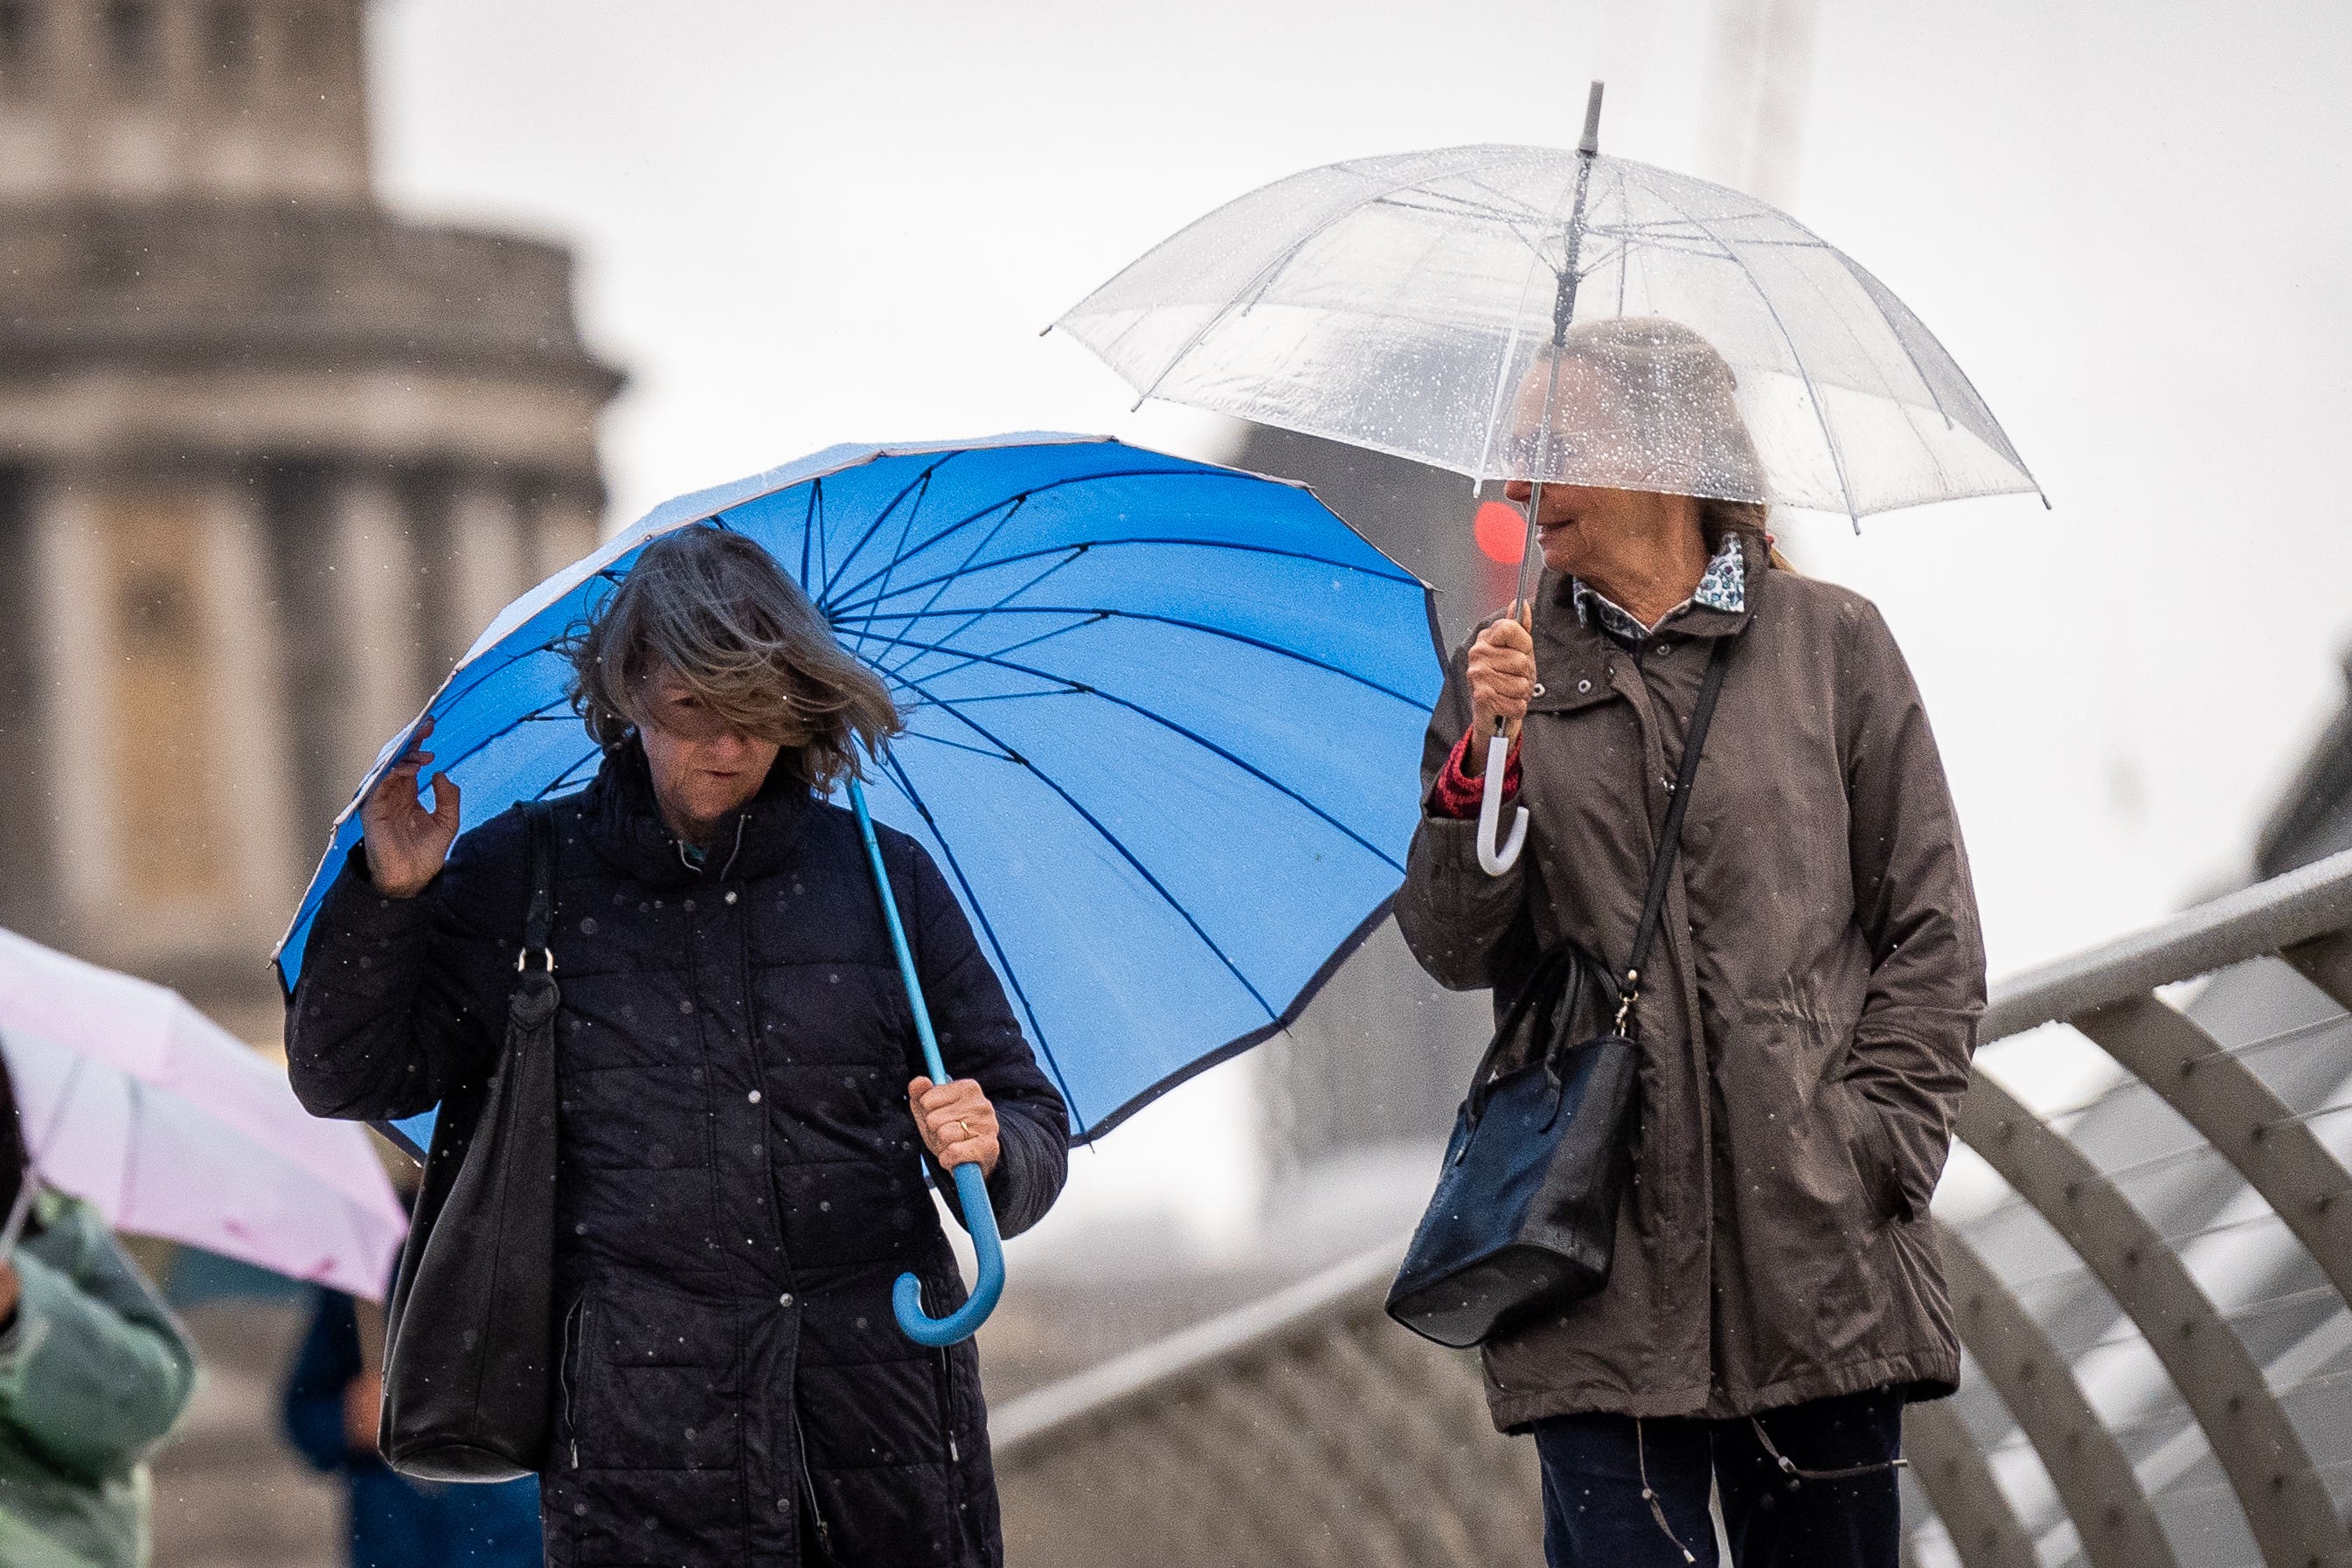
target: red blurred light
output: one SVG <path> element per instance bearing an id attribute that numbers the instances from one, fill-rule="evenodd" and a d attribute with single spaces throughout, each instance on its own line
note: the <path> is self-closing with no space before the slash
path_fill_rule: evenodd
<path id="1" fill-rule="evenodd" d="M 1491 500 L 1480 503 L 1474 516 L 1475 537 L 1479 549 L 1488 559 L 1501 564 L 1517 565 L 1524 552 L 1527 519 L 1520 508 L 1507 501 Z"/>

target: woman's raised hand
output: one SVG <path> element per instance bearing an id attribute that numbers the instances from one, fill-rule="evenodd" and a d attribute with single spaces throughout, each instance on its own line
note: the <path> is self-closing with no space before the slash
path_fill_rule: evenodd
<path id="1" fill-rule="evenodd" d="M 460 791 L 446 771 L 432 775 L 435 805 L 429 813 L 423 807 L 417 783 L 421 768 L 434 757 L 421 747 L 433 731 L 434 722 L 429 717 L 418 727 L 409 750 L 384 773 L 362 804 L 361 818 L 371 880 L 377 889 L 394 898 L 411 898 L 423 890 L 437 874 L 460 828 Z"/>
<path id="2" fill-rule="evenodd" d="M 1486 738 L 1495 734 L 1498 721 L 1514 731 L 1526 713 L 1536 682 L 1534 643 L 1526 619 L 1507 616 L 1495 621 L 1479 634 L 1467 655 L 1466 667 L 1473 709 L 1474 754 Z"/>

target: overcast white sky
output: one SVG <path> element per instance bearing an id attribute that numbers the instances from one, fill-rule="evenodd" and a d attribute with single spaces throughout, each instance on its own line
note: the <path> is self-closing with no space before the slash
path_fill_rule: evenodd
<path id="1" fill-rule="evenodd" d="M 1784 519 L 1806 566 L 1867 591 L 1885 605 L 1928 695 L 1969 834 L 1997 975 L 2154 919 L 2242 868 L 2258 822 L 2343 690 L 2341 658 L 2352 638 L 2352 546 L 2342 485 L 2352 411 L 2351 9 L 2336 3 L 1822 0 L 1803 158 L 1788 205 L 1901 293 L 1968 368 L 2055 502 L 1984 500 L 1845 523 Z M 1478 141 L 1573 142 L 1590 76 L 1608 78 L 1610 151 L 1696 173 L 1707 17 L 1703 2 L 1211 0 L 1157 7 L 1042 1 L 822 6 L 761 0 L 382 0 L 375 9 L 375 113 L 383 187 L 411 214 L 518 226 L 574 243 L 588 334 L 632 379 L 605 432 L 615 515 L 835 442 L 1062 426 L 1198 449 L 1210 426 L 1176 410 L 1129 415 L 1125 387 L 1072 342 L 1036 331 L 1137 253 L 1213 205 L 1298 168 L 1351 155 Z"/>

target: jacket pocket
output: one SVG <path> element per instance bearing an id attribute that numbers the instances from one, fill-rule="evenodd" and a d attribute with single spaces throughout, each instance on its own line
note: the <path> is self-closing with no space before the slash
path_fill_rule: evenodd
<path id="1" fill-rule="evenodd" d="M 740 1311 L 730 1304 L 693 1298 L 638 1280 L 607 1280 L 592 1289 L 579 1308 L 573 1353 L 567 1357 L 567 1462 L 583 1470 L 730 1471 L 740 1465 Z"/>
<path id="2" fill-rule="evenodd" d="M 1877 1104 L 1852 1079 L 1839 1079 L 1840 1090 L 1846 1100 L 1853 1136 L 1849 1148 L 1874 1220 L 1879 1223 L 1909 1216 L 1895 1158 L 1893 1142 Z"/>

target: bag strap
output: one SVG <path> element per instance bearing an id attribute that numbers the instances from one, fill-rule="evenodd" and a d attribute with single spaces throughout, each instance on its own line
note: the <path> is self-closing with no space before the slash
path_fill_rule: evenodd
<path id="1" fill-rule="evenodd" d="M 546 801 L 535 801 L 524 805 L 530 895 L 527 908 L 522 942 L 516 958 L 517 973 L 524 971 L 532 953 L 541 955 L 546 973 L 553 973 L 555 963 L 551 946 L 553 909 L 553 875 L 557 847 L 553 805 Z"/>
<path id="2" fill-rule="evenodd" d="M 1680 834 L 1707 733 L 1737 637 L 1736 634 L 1717 637 L 1686 731 L 1677 778 L 1671 786 L 1672 795 L 1620 993 L 1615 1032 L 1625 1036 L 1639 999 L 1649 952 L 1661 917 L 1679 847 Z"/>
<path id="3" fill-rule="evenodd" d="M 1481 1117 L 1492 1089 L 1492 1076 L 1503 1053 L 1511 1047 L 1520 1027 L 1535 1014 L 1535 1027 L 1541 1029 L 1545 1015 L 1573 1014 L 1581 1005 L 1582 988 L 1589 983 L 1602 988 L 1608 999 L 1602 1003 L 1603 1012 L 1615 999 L 1615 984 L 1607 965 L 1571 940 L 1565 939 L 1543 952 L 1517 989 L 1480 1059 L 1472 1078 L 1468 1110 L 1474 1122 Z M 1559 1050 L 1556 1043 L 1540 1058 L 1557 1068 Z"/>

